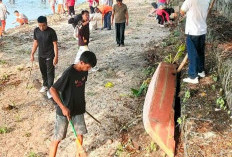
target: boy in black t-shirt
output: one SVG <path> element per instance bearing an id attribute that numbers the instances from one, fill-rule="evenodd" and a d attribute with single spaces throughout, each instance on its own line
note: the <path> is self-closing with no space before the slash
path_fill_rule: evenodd
<path id="1" fill-rule="evenodd" d="M 41 92 L 47 92 L 47 95 L 50 100 L 51 96 L 49 91 L 47 91 L 47 90 L 53 85 L 55 73 L 55 66 L 58 62 L 58 52 L 57 37 L 56 33 L 52 28 L 47 26 L 47 19 L 45 16 L 41 16 L 37 18 L 38 23 L 38 27 L 34 29 L 34 40 L 32 49 L 31 54 L 31 60 L 33 63 L 34 59 L 34 53 L 36 52 L 37 48 L 39 48 L 38 55 L 39 65 L 43 80 L 43 86 L 40 91 Z"/>
<path id="2" fill-rule="evenodd" d="M 50 89 L 51 94 L 55 102 L 58 104 L 56 108 L 56 117 L 55 128 L 54 141 L 53 141 L 50 149 L 50 153 L 49 157 L 55 157 L 56 155 L 58 145 L 62 139 L 64 139 L 67 132 L 68 122 L 71 118 L 74 125 L 75 131 L 76 129 L 78 135 L 78 139 L 81 144 L 83 143 L 83 134 L 87 133 L 84 117 L 85 109 L 85 83 L 87 80 L 88 72 L 91 68 L 95 66 L 97 61 L 94 53 L 89 51 L 85 51 L 81 56 L 79 62 L 70 66 L 70 67 L 66 69 L 62 75 Z M 79 149 L 77 152 L 81 157 L 84 152 L 83 148 L 77 148 Z"/>

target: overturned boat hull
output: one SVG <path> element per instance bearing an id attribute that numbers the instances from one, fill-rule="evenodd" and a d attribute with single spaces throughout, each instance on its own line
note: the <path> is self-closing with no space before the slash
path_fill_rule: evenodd
<path id="1" fill-rule="evenodd" d="M 173 157 L 175 152 L 175 148 L 174 131 L 175 127 L 174 118 L 174 108 L 176 84 L 176 66 L 172 64 L 164 63 L 160 63 L 153 76 L 148 89 L 145 100 L 143 111 L 143 121 L 145 129 L 152 138 L 169 157 Z"/>

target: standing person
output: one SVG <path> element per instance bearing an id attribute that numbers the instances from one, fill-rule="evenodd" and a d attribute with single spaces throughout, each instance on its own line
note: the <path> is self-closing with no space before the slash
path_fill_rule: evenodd
<path id="1" fill-rule="evenodd" d="M 43 81 L 43 85 L 40 91 L 41 93 L 43 92 L 47 92 L 47 95 L 50 100 L 51 96 L 51 95 L 49 91 L 48 92 L 47 90 L 53 85 L 55 73 L 55 66 L 58 62 L 58 53 L 57 36 L 55 31 L 50 27 L 48 27 L 47 23 L 47 19 L 45 16 L 41 16 L 37 18 L 38 26 L 38 27 L 34 29 L 34 40 L 31 55 L 31 60 L 33 63 L 34 59 L 34 54 L 39 46 L 38 56 L 39 64 L 39 65 L 42 76 Z"/>
<path id="2" fill-rule="evenodd" d="M 69 10 L 68 7 L 68 2 L 67 1 L 69 0 L 64 0 L 64 8 L 65 12 Z"/>
<path id="3" fill-rule="evenodd" d="M 97 61 L 96 57 L 94 53 L 89 51 L 85 51 L 80 58 L 80 62 L 72 65 L 64 71 L 62 75 L 57 81 L 51 88 L 50 91 L 54 100 L 57 104 L 56 109 L 56 113 L 55 130 L 53 142 L 51 144 L 50 150 L 49 157 L 55 157 L 57 150 L 59 144 L 61 140 L 63 140 L 66 136 L 69 120 L 72 120 L 74 127 L 78 134 L 77 138 L 82 146 L 83 141 L 83 135 L 87 133 L 87 130 L 84 117 L 85 110 L 86 106 L 85 99 L 85 84 L 87 80 L 89 70 L 96 65 Z M 86 156 L 85 150 L 81 146 L 77 146 L 77 156 L 80 157 Z"/>
<path id="4" fill-rule="evenodd" d="M 2 0 L 0 0 L 0 18 L 2 27 L 1 25 L 2 30 L 1 28 L 2 32 L 1 30 L 1 34 L 2 36 L 5 32 L 5 28 L 6 24 L 7 13 L 9 15 L 10 14 L 7 10 L 7 6 L 6 8 L 5 4 L 2 3 Z"/>
<path id="5" fill-rule="evenodd" d="M 102 0 L 102 4 L 105 5 L 111 6 L 111 8 L 113 4 L 113 0 Z"/>
<path id="6" fill-rule="evenodd" d="M 0 19 L 0 39 L 2 39 L 2 24 Z"/>
<path id="7" fill-rule="evenodd" d="M 55 13 L 55 8 L 56 0 L 49 0 L 50 6 L 53 13 L 54 15 Z"/>
<path id="8" fill-rule="evenodd" d="M 112 7 L 107 5 L 102 5 L 104 6 L 95 9 L 97 13 L 101 13 L 102 15 L 102 29 L 107 28 L 107 30 L 111 30 L 111 19 L 112 11 Z M 103 20 L 104 22 L 104 28 L 103 25 Z"/>
<path id="9" fill-rule="evenodd" d="M 206 21 L 210 0 L 185 0 L 181 8 L 180 14 L 184 15 L 185 13 L 187 17 L 186 22 L 185 29 L 185 33 L 187 36 L 186 42 L 188 55 L 189 62 L 189 66 L 188 73 L 189 77 L 182 80 L 185 82 L 195 84 L 199 83 L 198 76 L 203 77 L 205 77 L 205 70 L 204 66 L 205 58 L 205 35 L 207 32 L 207 26 Z"/>
<path id="10" fill-rule="evenodd" d="M 81 13 L 82 17 L 82 21 L 78 23 L 77 28 L 78 26 L 78 41 L 79 49 L 76 55 L 76 57 L 74 63 L 80 62 L 79 61 L 80 57 L 83 52 L 85 51 L 89 51 L 88 45 L 89 43 L 90 30 L 89 29 L 89 12 L 87 10 L 83 10 Z"/>
<path id="11" fill-rule="evenodd" d="M 71 18 L 73 15 L 75 15 L 75 9 L 74 8 L 75 4 L 75 0 L 67 0 L 68 9 L 68 13 Z"/>
<path id="12" fill-rule="evenodd" d="M 77 25 L 78 31 L 78 41 L 79 49 L 76 55 L 76 57 L 74 63 L 78 63 L 80 60 L 80 56 L 81 56 L 83 52 L 88 51 L 89 51 L 88 45 L 89 43 L 89 38 L 90 34 L 89 23 L 90 22 L 89 17 L 89 12 L 87 10 L 83 10 L 81 13 L 82 17 L 82 21 L 80 23 L 79 21 Z M 96 66 L 90 70 L 93 72 L 97 71 L 100 69 Z"/>
<path id="13" fill-rule="evenodd" d="M 89 4 L 90 12 L 91 14 L 95 13 L 95 10 L 94 10 L 99 4 L 99 0 L 87 0 L 87 1 Z"/>
<path id="14" fill-rule="evenodd" d="M 14 13 L 16 17 L 16 20 L 17 21 L 13 22 L 13 24 L 17 22 L 21 25 L 28 24 L 28 20 L 27 16 L 21 13 L 20 13 L 16 10 L 15 9 Z"/>
<path id="15" fill-rule="evenodd" d="M 58 12 L 57 10 L 58 14 L 63 14 L 65 12 L 64 7 L 64 0 L 58 0 Z"/>
<path id="16" fill-rule="evenodd" d="M 119 45 L 124 46 L 124 41 L 125 25 L 129 26 L 128 25 L 128 22 L 129 18 L 127 6 L 123 3 L 122 4 L 122 0 L 116 0 L 117 4 L 116 3 L 113 7 L 112 20 L 112 25 L 113 23 L 114 18 L 115 16 L 115 21 L 116 37 L 117 45 L 119 46 L 121 46 Z"/>

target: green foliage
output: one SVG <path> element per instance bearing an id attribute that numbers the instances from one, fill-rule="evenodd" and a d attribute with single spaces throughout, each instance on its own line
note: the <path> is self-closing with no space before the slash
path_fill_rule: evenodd
<path id="1" fill-rule="evenodd" d="M 169 55 L 164 58 L 164 62 L 168 63 L 172 63 L 172 54 L 170 53 Z"/>
<path id="2" fill-rule="evenodd" d="M 215 83 L 216 82 L 218 81 L 218 75 L 216 74 L 214 74 L 211 76 Z"/>
<path id="3" fill-rule="evenodd" d="M 225 102 L 223 98 L 224 97 L 220 97 L 218 98 L 217 98 L 216 102 L 217 106 L 221 108 L 222 109 L 226 110 L 227 108 L 226 104 L 225 106 Z"/>
<path id="4" fill-rule="evenodd" d="M 216 90 L 216 86 L 214 85 L 212 85 L 212 90 L 216 91 L 214 90 Z"/>
<path id="5" fill-rule="evenodd" d="M 151 76 L 155 71 L 155 67 L 150 67 L 150 66 L 144 70 L 145 75 L 147 76 Z"/>
<path id="6" fill-rule="evenodd" d="M 5 73 L 4 75 L 3 73 L 1 80 L 3 80 L 4 81 L 9 79 L 9 75 Z"/>
<path id="7" fill-rule="evenodd" d="M 179 37 L 181 34 L 181 32 L 177 30 L 175 30 L 173 34 L 175 38 L 176 37 Z"/>
<path id="8" fill-rule="evenodd" d="M 164 62 L 171 63 L 172 64 L 178 61 L 183 55 L 186 48 L 185 44 L 182 44 L 177 47 L 178 49 L 176 55 L 173 57 L 171 53 L 167 56 L 164 58 Z"/>
<path id="9" fill-rule="evenodd" d="M 4 60 L 0 60 L 0 65 L 1 65 L 8 63 Z"/>
<path id="10" fill-rule="evenodd" d="M 28 156 L 29 157 L 39 157 L 39 155 L 38 155 L 34 152 L 30 152 Z"/>
<path id="11" fill-rule="evenodd" d="M 186 102 L 191 96 L 190 91 L 188 89 L 185 93 L 184 97 L 183 102 Z"/>
<path id="12" fill-rule="evenodd" d="M 9 129 L 7 127 L 3 126 L 1 126 L 0 129 L 0 134 L 4 134 L 9 132 Z"/>
<path id="13" fill-rule="evenodd" d="M 150 82 L 150 78 L 146 79 L 148 80 L 143 81 L 143 82 L 139 89 L 138 90 L 133 88 L 131 88 L 132 94 L 133 96 L 137 97 L 141 96 L 143 92 L 147 90 L 148 87 Z"/>
<path id="14" fill-rule="evenodd" d="M 117 147 L 115 155 L 117 156 L 121 156 L 120 155 L 124 150 L 123 145 L 120 143 Z"/>
<path id="15" fill-rule="evenodd" d="M 186 118 L 185 114 L 184 116 L 182 116 L 177 119 L 177 123 L 180 125 L 183 124 L 186 119 Z"/>

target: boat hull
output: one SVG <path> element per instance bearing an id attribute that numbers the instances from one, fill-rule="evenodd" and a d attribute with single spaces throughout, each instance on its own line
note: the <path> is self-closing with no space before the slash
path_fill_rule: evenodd
<path id="1" fill-rule="evenodd" d="M 176 82 L 176 66 L 172 64 L 164 63 L 160 63 L 153 76 L 148 89 L 145 100 L 143 111 L 143 121 L 145 129 L 152 138 L 169 157 L 174 157 L 175 148 L 174 131 L 175 127 L 174 118 L 174 104 L 175 100 Z"/>

